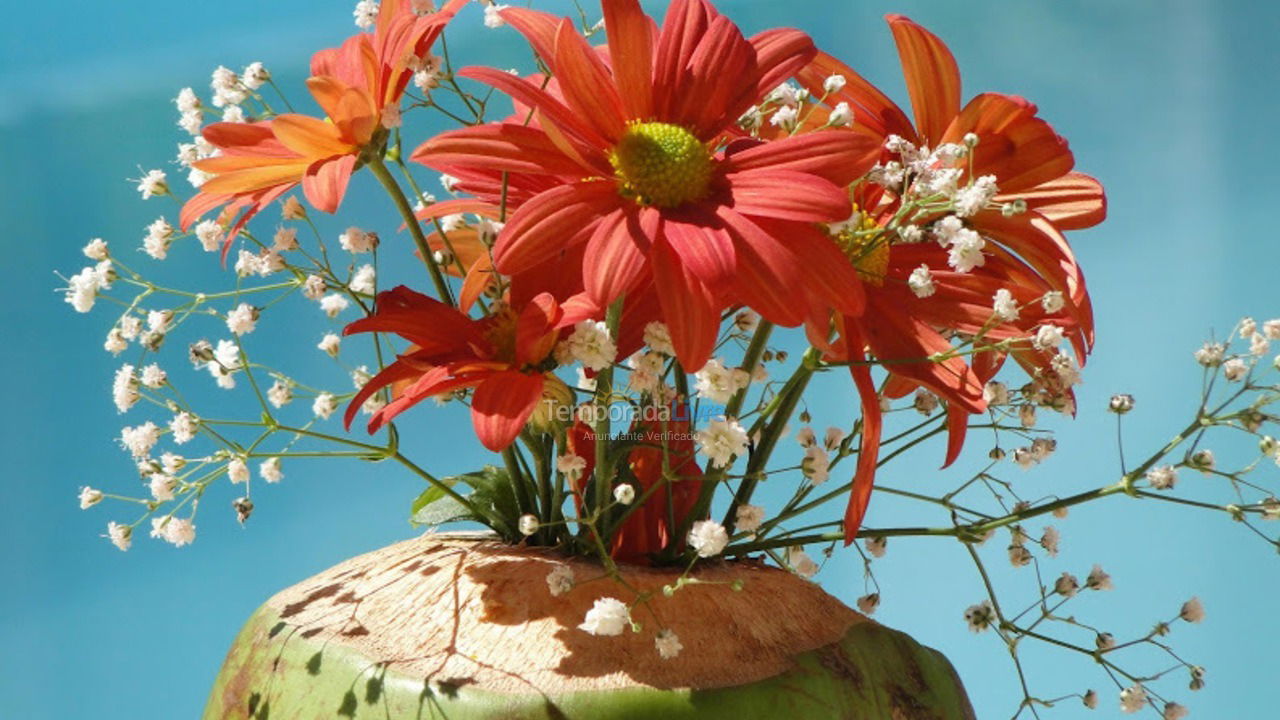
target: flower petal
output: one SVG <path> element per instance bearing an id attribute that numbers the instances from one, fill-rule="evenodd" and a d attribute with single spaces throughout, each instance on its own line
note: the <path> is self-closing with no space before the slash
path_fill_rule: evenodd
<path id="1" fill-rule="evenodd" d="M 714 296 L 698 278 L 689 271 L 674 250 L 665 242 L 659 241 L 650 259 L 653 265 L 654 281 L 664 320 L 668 327 L 677 356 L 685 372 L 694 373 L 705 365 L 713 349 L 720 322 L 719 310 L 714 301 Z"/>
<path id="2" fill-rule="evenodd" d="M 748 140 L 737 141 L 728 148 L 723 165 L 724 171 L 730 173 L 765 169 L 804 172 L 823 178 L 841 187 L 847 186 L 865 174 L 878 160 L 881 146 L 869 136 L 844 130 L 825 130 L 785 138 L 765 143 Z"/>
<path id="3" fill-rule="evenodd" d="M 282 114 L 274 118 L 271 123 L 273 133 L 289 149 L 311 158 L 325 157 L 357 152 L 358 148 L 342 139 L 337 128 L 332 124 L 313 117 L 297 114 Z"/>
<path id="4" fill-rule="evenodd" d="M 733 174 L 726 177 L 732 197 L 732 208 L 741 214 L 802 222 L 836 222 L 848 218 L 852 212 L 851 202 L 845 190 L 815 175 L 789 170 L 760 170 Z"/>
<path id="5" fill-rule="evenodd" d="M 456 163 L 470 168 L 521 173 L 582 177 L 588 169 L 564 154 L 541 129 L 513 123 L 493 123 L 444 132 L 423 143 L 410 155 L 412 160 L 436 169 L 444 169 Z"/>
<path id="6" fill-rule="evenodd" d="M 356 156 L 349 154 L 316 161 L 306 171 L 302 178 L 303 191 L 309 203 L 318 210 L 328 213 L 335 213 L 343 199 L 357 160 Z"/>
<path id="7" fill-rule="evenodd" d="M 919 134 L 930 146 L 939 144 L 951 121 L 960 111 L 961 80 L 954 57 L 939 38 L 905 16 L 895 14 L 886 16 L 897 46 Z"/>
<path id="8" fill-rule="evenodd" d="M 654 39 L 651 33 L 652 24 L 641 8 L 637 0 L 616 0 L 602 4 L 613 72 L 623 106 L 628 118 L 647 118 L 653 115 L 653 90 L 652 83 Z"/>
<path id="9" fill-rule="evenodd" d="M 637 215 L 620 209 L 603 219 L 587 244 L 583 265 L 583 279 L 586 292 L 596 306 L 606 308 L 618 298 L 636 288 L 643 280 L 648 266 L 649 234 L 642 230 Z"/>
<path id="10" fill-rule="evenodd" d="M 472 422 L 477 435 L 484 447 L 494 452 L 499 452 L 509 446 L 520 433 L 541 400 L 545 377 L 541 374 L 529 374 L 513 371 L 494 373 L 476 387 L 472 404 Z"/>
<path id="11" fill-rule="evenodd" d="M 852 378 L 859 393 L 862 412 L 861 438 L 857 464 L 843 524 L 844 542 L 846 546 L 854 541 L 868 508 L 877 470 L 883 422 L 879 398 L 863 350 L 864 342 L 856 322 L 846 316 L 843 320 L 842 336 L 845 343 Z"/>
<path id="12" fill-rule="evenodd" d="M 1035 105 L 1019 97 L 992 93 L 984 93 L 972 99 L 950 125 L 942 142 L 961 142 L 965 134 L 972 132 L 978 136 L 979 142 L 972 152 L 972 172 L 975 176 L 994 175 L 1001 191 L 1005 193 L 1018 192 L 1058 178 L 1068 173 L 1074 164 L 1074 159 L 1065 139 L 1059 136 L 1047 122 L 1036 116 L 1037 109 Z"/>
<path id="13" fill-rule="evenodd" d="M 599 56 L 576 30 L 572 22 L 565 18 L 559 27 L 556 39 L 555 73 L 567 105 L 595 129 L 597 133 L 611 143 L 615 143 L 623 135 L 626 120 L 613 78 Z"/>
<path id="14" fill-rule="evenodd" d="M 1072 172 L 1060 177 L 1017 193 L 1016 197 L 1024 200 L 1028 208 L 1042 215 L 1060 230 L 1072 230 L 1088 228 L 1098 224 L 1106 218 L 1107 202 L 1103 186 L 1091 176 L 1076 172 Z M 996 196 L 996 202 L 1015 199 L 1011 197 Z"/>
<path id="15" fill-rule="evenodd" d="M 612 181 L 584 181 L 561 186 L 540 194 L 524 204 L 514 213 L 495 244 L 493 255 L 496 268 L 504 274 L 513 275 L 551 258 L 571 244 L 587 238 L 601 218 L 619 206 L 622 201 Z"/>

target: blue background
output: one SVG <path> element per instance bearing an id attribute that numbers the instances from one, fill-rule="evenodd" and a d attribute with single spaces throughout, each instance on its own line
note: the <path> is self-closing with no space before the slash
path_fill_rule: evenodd
<path id="1" fill-rule="evenodd" d="M 100 350 L 107 315 L 76 316 L 55 292 L 54 268 L 69 274 L 84 264 L 79 249 L 91 237 L 105 237 L 118 255 L 136 260 L 144 226 L 160 212 L 175 215 L 167 199 L 140 204 L 130 183 L 139 166 L 169 168 L 174 144 L 183 139 L 170 98 L 185 84 L 205 93 L 210 69 L 264 60 L 297 100 L 309 54 L 352 33 L 349 3 L 235 0 L 198 4 L 138 0 L 130 3 L 43 3 L 0 26 L 0 200 L 6 285 L 0 353 L 8 410 L 3 419 L 4 506 L 0 532 L 4 591 L 0 593 L 0 718 L 196 718 L 227 645 L 243 619 L 271 593 L 350 556 L 412 535 L 403 517 L 421 483 L 394 468 L 357 463 L 286 463 L 283 484 L 258 488 L 256 517 L 242 530 L 225 507 L 237 493 L 223 486 L 205 500 L 196 545 L 178 550 L 141 537 L 126 555 L 99 538 L 107 519 L 130 517 L 108 504 L 83 513 L 74 502 L 78 486 L 129 489 L 134 470 L 113 441 L 120 419 L 108 397 L 116 361 Z M 987 88 L 1026 95 L 1073 145 L 1079 168 L 1097 175 L 1108 188 L 1112 213 L 1104 226 L 1073 236 L 1098 308 L 1098 350 L 1086 370 L 1078 422 L 1059 422 L 1060 452 L 1035 473 L 1016 477 L 1031 498 L 1099 485 L 1116 477 L 1112 418 L 1102 411 L 1111 392 L 1128 391 L 1139 399 L 1127 432 L 1134 455 L 1157 447 L 1190 417 L 1200 376 L 1189 355 L 1212 330 L 1223 336 L 1241 315 L 1280 316 L 1276 293 L 1275 190 L 1280 182 L 1273 130 L 1280 105 L 1280 58 L 1273 46 L 1280 10 L 1275 3 L 1176 0 L 958 3 L 866 0 L 855 3 L 724 2 L 724 8 L 749 32 L 780 24 L 800 26 L 897 98 L 905 100 L 884 12 L 905 12 L 942 35 L 959 59 L 968 95 Z M 1062 556 L 1044 566 L 1047 578 L 1102 562 L 1116 579 L 1116 592 L 1085 597 L 1076 609 L 1124 639 L 1173 614 L 1186 597 L 1198 593 L 1209 611 L 1203 626 L 1179 627 L 1172 639 L 1186 657 L 1209 667 L 1208 688 L 1192 697 L 1181 674 L 1160 687 L 1204 718 L 1274 718 L 1280 569 L 1274 550 L 1221 517 L 1116 498 L 1054 522 L 1064 533 Z M 960 615 L 982 592 L 958 543 L 896 539 L 876 568 L 885 599 L 877 618 L 945 651 L 959 667 L 982 718 L 1009 716 L 1020 696 L 1006 656 L 992 634 L 969 635 Z M 465 418 L 424 409 L 404 430 L 418 460 L 440 473 L 467 470 L 487 460 L 467 437 Z M 1096 686 L 1104 695 L 1097 717 L 1119 717 L 1114 691 L 1085 657 L 1028 649 L 1029 677 L 1036 693 L 1047 698 Z M 473 7 L 450 32 L 454 56 L 505 67 L 524 57 L 511 30 L 487 31 Z M 955 470 L 937 473 L 934 447 L 884 475 L 895 486 L 941 488 L 981 466 L 987 446 L 976 436 Z M 389 207 L 367 174 L 357 178 L 343 218 L 394 235 Z M 858 556 L 838 553 L 819 579 L 848 603 L 864 592 Z M 225 282 L 208 257 L 187 246 L 163 270 L 188 286 Z M 314 343 L 330 325 L 314 311 L 299 327 L 278 329 L 279 342 Z M 867 520 L 872 527 L 917 523 L 904 505 L 880 499 Z M 302 369 L 337 385 L 343 377 L 306 343 Z M 831 383 L 816 410 L 834 412 L 854 401 L 845 383 Z M 983 551 L 1003 583 L 1010 580 L 1000 538 Z M 173 349 L 168 365 L 190 385 L 211 382 L 195 377 Z M 1006 584 L 1026 596 L 1034 582 L 1025 569 Z M 1073 700 L 1057 717 L 1084 715 Z M 1268 466 L 1258 478 L 1274 486 L 1277 471 Z"/>

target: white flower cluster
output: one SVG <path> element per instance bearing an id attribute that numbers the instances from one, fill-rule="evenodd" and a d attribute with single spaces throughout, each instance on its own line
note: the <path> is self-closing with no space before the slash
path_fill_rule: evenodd
<path id="1" fill-rule="evenodd" d="M 617 357 L 617 348 L 609 332 L 608 326 L 602 321 L 583 320 L 576 324 L 572 333 L 557 345 L 555 352 L 556 361 L 563 366 L 579 361 L 585 368 L 598 372 L 607 369 Z"/>

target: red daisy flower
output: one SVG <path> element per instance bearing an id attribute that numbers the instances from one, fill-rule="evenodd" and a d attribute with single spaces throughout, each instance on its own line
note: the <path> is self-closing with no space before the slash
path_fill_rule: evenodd
<path id="1" fill-rule="evenodd" d="M 521 200 L 493 248 L 496 269 L 510 276 L 555 259 L 562 264 L 567 252 L 582 249 L 583 306 L 597 313 L 621 297 L 652 296 L 685 369 L 696 370 L 710 357 L 724 307 L 745 303 L 779 325 L 799 325 L 805 315 L 796 291 L 822 297 L 826 303 L 854 315 L 862 309 L 858 278 L 832 245 L 791 230 L 846 218 L 851 205 L 843 188 L 870 168 L 877 150 L 872 140 L 854 133 L 819 132 L 771 143 L 747 141 L 724 145 L 725 134 L 746 109 L 814 56 L 811 40 L 796 30 L 772 30 L 748 40 L 705 0 L 676 0 L 658 31 L 635 0 L 617 0 L 602 4 L 609 38 L 607 60 L 587 43 L 569 20 L 527 10 L 505 9 L 502 17 L 524 34 L 551 71 L 555 90 L 496 70 L 473 68 L 460 73 L 502 89 L 529 110 L 530 123 L 510 121 L 444 133 L 419 147 L 412 159 L 471 182 L 466 187 L 491 203 L 500 203 L 502 185 L 491 180 L 502 173 L 521 175 Z"/>
<path id="2" fill-rule="evenodd" d="M 881 427 L 880 398 L 865 360 L 867 351 L 890 373 L 882 394 L 898 398 L 923 385 L 947 402 L 949 439 L 945 464 L 955 460 L 963 444 L 969 414 L 986 410 L 982 389 L 1010 354 L 1032 377 L 1046 399 L 1070 402 L 1074 361 L 1051 347 L 1028 340 L 1043 325 L 1060 328 L 1083 364 L 1094 340 L 1092 310 L 1082 273 L 1061 231 L 1092 226 L 1106 217 L 1103 187 L 1089 176 L 1070 171 L 1075 161 L 1066 144 L 1023 98 L 993 93 L 980 94 L 961 108 L 959 71 L 943 41 L 904 16 L 887 17 L 897 43 L 916 123 L 881 92 L 847 66 L 822 52 L 796 75 L 815 97 L 822 97 L 826 108 L 817 108 L 804 120 L 810 129 L 830 127 L 832 109 L 842 102 L 853 110 L 852 133 L 873 137 L 885 148 L 874 174 L 881 184 L 863 183 L 853 190 L 861 215 L 833 235 L 863 277 L 867 309 L 859 315 L 842 314 L 835 327 L 843 336 L 832 355 L 849 360 L 863 406 L 862 446 L 845 523 L 846 540 L 851 542 L 866 510 L 878 460 Z M 953 202 L 930 202 L 910 197 L 911 185 L 931 174 L 952 186 Z M 975 353 L 972 364 L 952 351 L 954 334 L 1004 346 Z M 829 308 L 816 308 L 810 334 L 817 344 L 827 342 Z M 1019 309 L 1016 319 L 993 314 L 993 296 L 1002 289 Z M 964 233 L 970 257 L 957 257 L 957 246 L 944 247 L 956 231 Z M 979 200 L 967 208 L 953 188 L 967 188 Z M 844 78 L 843 88 L 833 91 L 823 84 L 835 74 Z M 993 182 L 999 190 L 985 196 L 972 184 Z M 913 200 L 910 223 L 899 212 Z M 949 156 L 956 160 L 953 170 L 943 161 Z"/>
<path id="3" fill-rule="evenodd" d="M 563 404 L 572 400 L 567 387 L 552 374 L 556 363 L 551 356 L 560 335 L 561 308 L 548 293 L 536 297 L 518 313 L 508 307 L 478 320 L 436 300 L 402 286 L 379 294 L 374 314 L 349 324 L 343 333 L 392 332 L 411 343 L 411 347 L 361 388 L 346 409 L 345 422 L 348 428 L 364 401 L 384 387 L 395 386 L 395 399 L 372 415 L 368 428 L 371 434 L 422 400 L 466 388 L 474 388 L 471 412 L 475 430 L 484 447 L 496 452 L 509 446 L 544 403 L 544 398 Z"/>

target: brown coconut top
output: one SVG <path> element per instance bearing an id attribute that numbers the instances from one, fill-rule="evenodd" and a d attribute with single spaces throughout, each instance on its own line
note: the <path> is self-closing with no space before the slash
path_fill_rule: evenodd
<path id="1" fill-rule="evenodd" d="M 634 593 L 604 576 L 599 565 L 583 558 L 567 558 L 547 549 L 514 547 L 478 537 L 429 533 L 346 561 L 275 595 L 266 604 L 301 635 L 329 645 L 343 645 L 406 676 L 457 679 L 493 692 L 527 692 L 531 686 L 572 691 L 640 686 L 707 689 L 757 681 L 790 669 L 792 656 L 838 641 L 854 623 L 870 622 L 813 584 L 785 571 L 748 561 L 709 563 L 694 576 L 707 584 L 689 584 L 668 598 L 660 590 L 679 576 L 678 570 L 625 566 L 620 571 L 632 589 L 652 592 L 652 614 L 641 605 L 632 612 L 642 631 L 607 637 L 594 636 L 578 628 L 596 599 L 611 596 L 630 603 Z M 552 596 L 545 578 L 558 564 L 571 566 L 578 584 L 560 597 Z M 663 626 L 674 631 L 685 649 L 674 659 L 663 660 L 655 649 L 654 636 Z M 728 585 L 735 580 L 743 582 L 741 592 Z"/>

